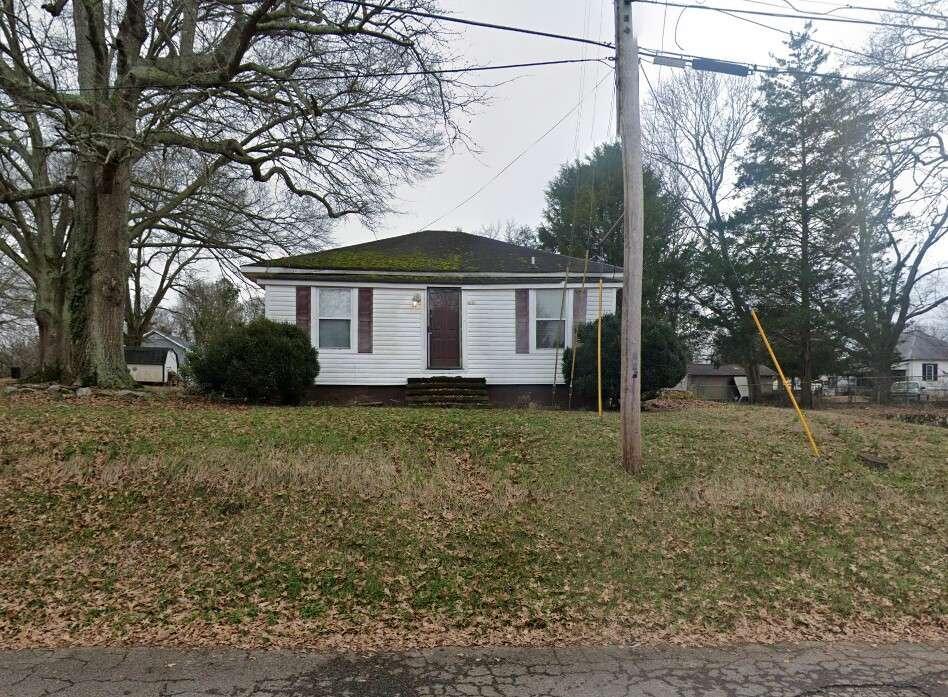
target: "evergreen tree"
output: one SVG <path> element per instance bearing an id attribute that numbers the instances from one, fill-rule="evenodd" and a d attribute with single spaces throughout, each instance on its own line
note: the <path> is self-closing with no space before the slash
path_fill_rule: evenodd
<path id="1" fill-rule="evenodd" d="M 623 231 L 620 219 L 623 208 L 623 175 L 621 146 L 617 143 L 608 143 L 597 147 L 586 159 L 564 165 L 545 190 L 546 208 L 536 234 L 541 248 L 583 259 L 588 249 L 591 259 L 623 266 Z M 643 171 L 644 193 L 644 247 L 643 314 L 666 318 L 678 331 L 691 314 L 688 296 L 693 274 L 693 247 L 683 224 L 681 201 L 669 190 L 657 174 L 647 167 Z M 581 264 L 574 271 L 581 274 Z"/>
<path id="2" fill-rule="evenodd" d="M 758 112 L 759 127 L 742 168 L 741 184 L 747 189 L 749 199 L 746 214 L 752 222 L 753 234 L 761 235 L 761 243 L 771 250 L 767 292 L 769 308 L 765 319 L 772 331 L 776 348 L 786 358 L 788 371 L 801 378 L 803 405 L 812 405 L 811 379 L 821 370 L 832 369 L 833 347 L 839 344 L 831 337 L 831 318 L 840 295 L 838 268 L 834 266 L 832 245 L 845 210 L 845 193 L 838 170 L 840 120 L 843 114 L 844 94 L 836 77 L 815 74 L 825 71 L 827 53 L 810 42 L 809 30 L 788 40 L 789 56 L 776 62 L 788 73 L 769 76 L 762 81 Z"/>
<path id="3" fill-rule="evenodd" d="M 643 318 L 642 331 L 643 348 L 641 361 L 642 381 L 642 394 L 648 398 L 654 397 L 661 389 L 674 386 L 685 376 L 690 353 L 684 340 L 678 336 L 668 323 L 646 314 Z M 574 394 L 591 402 L 596 398 L 598 389 L 597 368 L 597 321 L 580 325 L 577 333 L 575 369 L 573 374 L 573 347 L 564 349 L 561 369 L 569 382 L 572 373 L 572 386 Z M 602 384 L 604 404 L 610 407 L 618 406 L 621 389 L 621 320 L 614 314 L 604 315 L 602 322 Z"/>

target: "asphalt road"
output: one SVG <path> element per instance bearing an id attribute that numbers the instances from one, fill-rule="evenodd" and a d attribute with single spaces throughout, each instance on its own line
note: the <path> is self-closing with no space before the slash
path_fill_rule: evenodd
<path id="1" fill-rule="evenodd" d="M 780 647 L 748 647 L 730 650 L 613 648 L 438 650 L 364 656 L 319 654 L 282 651 L 195 650 L 145 648 L 0 651 L 0 694 L 4 697 L 110 697 L 114 696 L 179 697 L 258 697 L 468 695 L 487 697 L 562 695 L 609 697 L 615 695 L 641 696 L 709 697 L 766 695 L 776 697 L 948 697 L 948 645 L 929 646 L 905 644 L 878 647 L 839 643 Z"/>

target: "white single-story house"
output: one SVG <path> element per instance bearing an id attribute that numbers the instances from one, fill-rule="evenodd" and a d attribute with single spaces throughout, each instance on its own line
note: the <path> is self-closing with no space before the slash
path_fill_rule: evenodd
<path id="1" fill-rule="evenodd" d="M 919 329 L 906 329 L 902 334 L 897 345 L 897 350 L 902 361 L 894 366 L 893 374 L 903 380 L 919 382 L 929 397 L 940 399 L 948 396 L 948 343 Z"/>
<path id="2" fill-rule="evenodd" d="M 689 363 L 684 377 L 673 389 L 690 391 L 701 399 L 717 401 L 745 400 L 750 396 L 746 368 L 735 364 Z M 760 365 L 758 369 L 761 383 L 761 393 L 767 395 L 773 393 L 775 372 L 765 365 Z"/>
<path id="3" fill-rule="evenodd" d="M 166 384 L 179 372 L 179 368 L 176 354 L 172 349 L 159 347 L 125 347 L 125 360 L 132 378 L 138 383 L 149 384 Z"/>
<path id="4" fill-rule="evenodd" d="M 187 363 L 187 352 L 191 350 L 192 344 L 188 341 L 182 338 L 156 330 L 152 330 L 144 334 L 142 341 L 141 346 L 146 347 L 151 347 L 170 348 L 176 355 L 179 368 L 183 368 Z"/>
<path id="5" fill-rule="evenodd" d="M 460 232 L 428 230 L 371 242 L 243 266 L 241 271 L 265 290 L 265 316 L 271 320 L 298 324 L 319 351 L 320 370 L 313 395 L 319 401 L 401 401 L 428 378 L 464 378 L 465 390 L 481 384 L 492 403 L 550 402 L 553 383 L 563 384 L 560 368 L 563 347 L 571 345 L 574 325 L 596 319 L 599 308 L 597 283 L 603 281 L 602 314 L 615 312 L 622 281 L 622 268 L 590 260 L 583 284 L 583 260 Z"/>

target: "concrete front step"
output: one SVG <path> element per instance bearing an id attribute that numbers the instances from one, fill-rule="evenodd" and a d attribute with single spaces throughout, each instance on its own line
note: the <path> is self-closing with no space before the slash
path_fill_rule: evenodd
<path id="1" fill-rule="evenodd" d="M 445 400 L 443 401 L 419 402 L 413 402 L 409 401 L 408 405 L 413 407 L 450 408 L 475 408 L 488 407 L 489 403 L 485 400 L 476 402 L 462 402 Z"/>
<path id="2" fill-rule="evenodd" d="M 414 404 L 441 402 L 476 403 L 488 403 L 487 395 L 472 395 L 450 394 L 437 394 L 433 395 L 406 395 L 406 402 Z"/>
<path id="3" fill-rule="evenodd" d="M 406 386 L 406 402 L 413 406 L 448 407 L 485 407 L 489 405 L 486 379 L 457 376 L 433 376 L 429 378 L 408 378 Z"/>
<path id="4" fill-rule="evenodd" d="M 485 396 L 488 394 L 486 387 L 465 387 L 438 385 L 427 385 L 423 386 L 410 386 L 406 391 L 406 395 L 410 396 L 415 395 L 463 394 L 464 395 L 481 395 Z"/>

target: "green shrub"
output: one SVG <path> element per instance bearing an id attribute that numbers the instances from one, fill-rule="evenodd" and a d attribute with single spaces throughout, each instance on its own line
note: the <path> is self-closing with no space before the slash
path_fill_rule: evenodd
<path id="1" fill-rule="evenodd" d="M 186 376 L 191 383 L 204 393 L 240 401 L 298 403 L 312 384 L 319 371 L 317 351 L 312 347 L 306 334 L 296 326 L 274 322 L 261 318 L 228 330 L 190 351 Z"/>
<path id="2" fill-rule="evenodd" d="M 676 385 L 684 376 L 687 368 L 688 354 L 687 348 L 668 323 L 660 320 L 645 318 L 642 327 L 643 341 L 642 364 L 642 393 L 646 398 L 654 396 L 660 389 Z M 621 327 L 619 318 L 614 315 L 605 315 L 602 322 L 602 383 L 604 404 L 614 406 L 618 404 L 621 386 Z M 595 399 L 597 390 L 596 372 L 597 368 L 597 322 L 592 322 L 579 326 L 577 336 L 576 361 L 573 390 L 575 395 Z M 563 354 L 563 372 L 569 382 L 572 363 L 572 349 L 566 348 Z"/>

